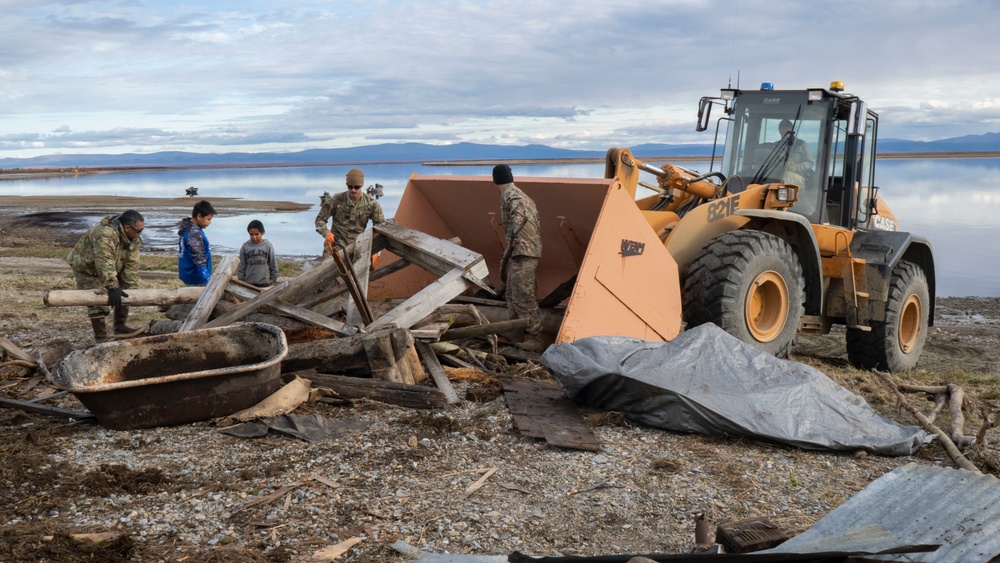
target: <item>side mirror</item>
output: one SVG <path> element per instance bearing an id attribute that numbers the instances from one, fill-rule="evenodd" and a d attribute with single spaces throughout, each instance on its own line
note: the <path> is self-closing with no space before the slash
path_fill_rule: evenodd
<path id="1" fill-rule="evenodd" d="M 706 97 L 702 97 L 699 102 L 697 126 L 695 131 L 703 131 L 707 130 L 709 125 L 712 102 L 712 98 Z"/>
<path id="2" fill-rule="evenodd" d="M 864 136 L 866 131 L 865 124 L 867 116 L 867 103 L 859 100 L 856 100 L 851 103 L 849 117 L 847 123 L 848 130 L 847 131 L 848 135 Z"/>

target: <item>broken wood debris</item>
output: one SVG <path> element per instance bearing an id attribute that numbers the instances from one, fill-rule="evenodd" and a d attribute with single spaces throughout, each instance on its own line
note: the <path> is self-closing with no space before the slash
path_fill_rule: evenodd
<path id="1" fill-rule="evenodd" d="M 313 387 L 325 387 L 334 392 L 338 398 L 349 399 L 367 399 L 410 408 L 433 409 L 443 409 L 447 403 L 444 394 L 439 390 L 421 385 L 411 385 L 400 383 L 356 377 L 341 376 L 308 371 L 293 374 L 311 380 Z"/>
<path id="2" fill-rule="evenodd" d="M 459 245 L 458 239 L 443 240 L 389 221 L 364 232 L 352 245 L 299 275 L 268 288 L 257 288 L 234 279 L 238 256 L 225 255 L 206 286 L 163 290 L 134 290 L 130 305 L 155 305 L 166 309 L 173 320 L 151 323 L 150 333 L 161 334 L 224 326 L 247 320 L 272 323 L 286 331 L 299 327 L 315 327 L 327 332 L 311 334 L 310 339 L 291 344 L 281 366 L 286 374 L 304 372 L 317 379 L 314 386 L 330 387 L 340 398 L 364 398 L 419 408 L 441 408 L 461 401 L 440 361 L 497 376 L 496 366 L 506 366 L 506 360 L 496 355 L 496 334 L 525 329 L 526 320 L 512 320 L 500 301 L 490 300 L 490 305 L 453 302 L 472 289 L 490 287 L 485 280 L 489 272 L 482 256 Z M 425 274 L 437 277 L 408 297 L 367 302 L 368 282 L 382 279 L 411 266 L 422 268 Z M 104 303 L 105 297 L 86 290 L 51 292 L 44 298 L 48 306 L 73 306 Z M 448 353 L 431 346 L 427 341 L 475 339 L 488 344 L 494 355 L 466 346 L 448 348 Z M 371 255 L 384 250 L 393 254 L 378 268 L 372 268 Z M 436 389 L 421 384 L 429 374 Z M 479 307 L 493 308 L 489 315 L 480 312 Z M 350 291 L 352 299 L 341 298 Z"/>
<path id="3" fill-rule="evenodd" d="M 892 380 L 888 374 L 877 370 L 872 370 L 894 393 L 902 406 L 908 410 L 921 424 L 925 431 L 936 435 L 944 448 L 952 459 L 960 468 L 981 473 L 978 467 L 962 454 L 959 448 L 947 433 L 937 426 L 926 416 L 908 402 L 897 384 Z"/>

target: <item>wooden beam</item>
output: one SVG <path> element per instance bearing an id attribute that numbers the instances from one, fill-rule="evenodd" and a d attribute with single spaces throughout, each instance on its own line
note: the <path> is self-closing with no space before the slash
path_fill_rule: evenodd
<path id="1" fill-rule="evenodd" d="M 413 337 L 407 329 L 400 329 L 394 328 L 365 335 L 363 341 L 370 369 L 373 377 L 384 380 L 408 384 L 415 384 L 425 380 L 425 375 L 414 346 Z"/>
<path id="2" fill-rule="evenodd" d="M 390 326 L 395 326 L 401 328 L 409 328 L 435 310 L 466 290 L 472 284 L 465 279 L 463 270 L 457 268 L 422 289 L 391 311 L 375 320 L 367 327 L 369 331 Z"/>
<path id="3" fill-rule="evenodd" d="M 455 268 L 466 269 L 474 263 L 483 261 L 482 256 L 449 240 L 440 239 L 419 231 L 393 223 L 383 223 L 374 227 L 375 232 L 383 235 L 387 242 L 387 247 L 390 251 L 419 265 L 430 272 L 440 276 Z"/>
<path id="4" fill-rule="evenodd" d="M 253 297 L 241 304 L 234 309 L 204 324 L 204 328 L 212 328 L 224 326 L 239 321 L 260 308 L 277 300 L 287 288 L 290 282 L 286 280 Z"/>
<path id="5" fill-rule="evenodd" d="M 362 232 L 355 241 L 355 250 L 352 259 L 346 265 L 353 274 L 355 283 L 363 303 L 367 303 L 369 273 L 371 268 L 372 238 L 374 231 L 369 229 Z M 353 300 L 346 306 L 346 324 L 353 326 L 365 324 L 362 313 L 359 309 L 357 304 Z M 372 313 L 369 306 L 366 313 Z"/>
<path id="6" fill-rule="evenodd" d="M 512 331 L 520 331 L 526 329 L 530 324 L 530 319 L 515 319 L 506 321 L 485 324 L 454 328 L 450 329 L 440 336 L 440 341 L 446 341 L 457 340 L 469 338 L 474 338 Z"/>
<path id="7" fill-rule="evenodd" d="M 201 287 L 183 287 L 172 289 L 144 289 L 134 288 L 126 290 L 129 296 L 123 297 L 122 304 L 132 306 L 165 306 L 175 304 L 196 302 L 205 288 Z M 84 290 L 52 290 L 46 293 L 42 300 L 45 305 L 51 307 L 76 306 L 100 306 L 107 305 L 107 293 L 102 290 L 82 289 Z"/>
<path id="8" fill-rule="evenodd" d="M 326 387 L 337 393 L 340 397 L 348 399 L 368 399 L 411 408 L 441 409 L 446 406 L 446 398 L 440 390 L 434 388 L 417 385 L 411 385 L 381 380 L 342 376 L 319 373 L 310 373 L 307 377 L 312 383 L 312 387 Z"/>
<path id="9" fill-rule="evenodd" d="M 355 335 L 345 337 L 316 340 L 289 345 L 286 357 L 281 361 L 282 372 L 293 372 L 310 369 L 315 369 L 322 372 L 353 373 L 369 375 L 369 368 L 363 340 L 364 335 Z"/>
<path id="10" fill-rule="evenodd" d="M 239 264 L 239 255 L 228 255 L 223 257 L 217 269 L 212 274 L 207 285 L 202 292 L 195 305 L 182 325 L 179 332 L 183 332 L 197 329 L 203 327 L 214 309 L 216 304 L 223 294 Z"/>
<path id="11" fill-rule="evenodd" d="M 352 326 L 348 326 L 343 323 L 299 306 L 284 303 L 279 300 L 268 305 L 269 308 L 300 321 L 330 330 L 340 335 L 345 336 L 359 333 L 358 329 Z M 225 291 L 243 300 L 251 299 L 260 292 L 235 284 L 230 284 Z"/>
<path id="12" fill-rule="evenodd" d="M 424 342 L 417 341 L 415 344 L 417 351 L 427 367 L 433 380 L 439 389 L 444 395 L 448 404 L 457 404 L 462 401 L 458 396 L 437 357 L 430 345 Z"/>

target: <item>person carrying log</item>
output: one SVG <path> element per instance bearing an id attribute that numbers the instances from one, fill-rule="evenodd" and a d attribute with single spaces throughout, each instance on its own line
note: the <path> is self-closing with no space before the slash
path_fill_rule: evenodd
<path id="1" fill-rule="evenodd" d="M 122 297 L 129 297 L 125 290 L 139 286 L 139 261 L 142 242 L 140 235 L 144 228 L 144 217 L 136 210 L 128 210 L 119 215 L 106 216 L 82 236 L 66 258 L 72 270 L 78 289 L 105 289 L 108 296 L 107 306 L 88 306 L 88 316 L 91 322 L 96 343 L 101 343 L 110 340 L 105 320 L 112 308 L 114 311 L 114 337 L 125 338 L 140 334 L 144 329 L 130 327 L 126 324 L 130 308 L 122 302 Z"/>

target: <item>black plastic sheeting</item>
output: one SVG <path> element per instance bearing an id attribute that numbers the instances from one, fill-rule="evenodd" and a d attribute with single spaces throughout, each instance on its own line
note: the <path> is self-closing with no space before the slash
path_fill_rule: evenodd
<path id="1" fill-rule="evenodd" d="M 854 451 L 861 449 L 883 455 L 909 455 L 933 438 L 918 427 L 901 425 L 876 413 L 862 398 L 845 389 L 814 368 L 795 362 L 778 359 L 747 345 L 710 323 L 683 332 L 679 337 L 668 343 L 653 343 L 629 337 L 598 336 L 550 346 L 540 359 L 561 384 L 567 396 L 578 403 L 622 413 L 627 417 L 642 424 L 678 432 L 760 439 L 812 450 Z"/>

